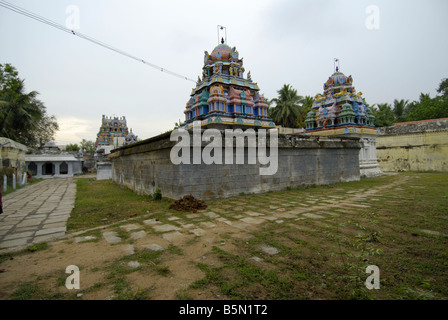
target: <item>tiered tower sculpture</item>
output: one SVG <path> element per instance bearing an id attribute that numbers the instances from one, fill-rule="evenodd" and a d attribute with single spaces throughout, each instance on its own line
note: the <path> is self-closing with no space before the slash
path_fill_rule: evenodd
<path id="1" fill-rule="evenodd" d="M 228 46 L 223 39 L 219 45 L 215 47 L 211 54 L 205 51 L 204 58 L 204 65 L 202 75 L 202 79 L 198 77 L 196 85 L 186 106 L 185 112 L 185 122 L 180 126 L 187 129 L 192 127 L 196 124 L 202 127 L 259 127 L 272 128 L 276 126 L 268 116 L 267 112 L 268 106 L 263 95 L 260 95 L 257 83 L 253 82 L 249 71 L 246 77 L 244 74 L 243 59 L 239 59 L 239 54 L 235 47 Z"/>
<path id="2" fill-rule="evenodd" d="M 323 94 L 317 94 L 311 111 L 307 114 L 306 127 L 306 133 L 318 133 L 329 134 L 331 130 L 335 134 L 346 133 L 376 133 L 374 122 L 375 118 L 371 109 L 367 106 L 365 101 L 362 97 L 362 92 L 356 92 L 351 75 L 347 77 L 336 66 L 336 72 L 331 75 L 324 85 L 324 90 Z"/>

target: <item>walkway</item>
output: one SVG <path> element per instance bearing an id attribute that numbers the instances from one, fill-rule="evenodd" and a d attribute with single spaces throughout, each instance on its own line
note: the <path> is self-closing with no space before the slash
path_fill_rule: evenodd
<path id="1" fill-rule="evenodd" d="M 0 214 L 0 253 L 6 249 L 13 250 L 25 248 L 35 243 L 53 240 L 65 235 L 66 229 L 66 223 L 74 206 L 76 190 L 76 185 L 72 178 L 55 178 L 46 180 L 34 185 L 27 186 L 3 197 L 3 214 Z"/>

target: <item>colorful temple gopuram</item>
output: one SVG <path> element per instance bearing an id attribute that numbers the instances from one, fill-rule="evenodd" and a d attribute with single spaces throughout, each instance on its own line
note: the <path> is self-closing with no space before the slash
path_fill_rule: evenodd
<path id="1" fill-rule="evenodd" d="M 133 143 L 137 141 L 137 137 L 134 133 L 133 135 L 132 128 L 130 132 L 127 126 L 127 122 L 125 117 L 106 117 L 104 114 L 102 117 L 102 124 L 96 140 L 95 146 L 97 149 L 102 148 L 106 148 L 119 147 Z"/>
<path id="2" fill-rule="evenodd" d="M 379 166 L 376 153 L 376 139 L 378 135 L 378 131 L 374 124 L 375 118 L 371 109 L 367 106 L 365 101 L 362 97 L 362 92 L 357 92 L 353 84 L 353 79 L 351 75 L 347 77 L 336 67 L 335 71 L 324 84 L 324 90 L 323 94 L 317 94 L 311 111 L 307 114 L 305 134 L 310 135 L 328 136 L 329 135 L 342 135 L 348 137 L 360 138 L 361 147 L 359 156 L 360 170 L 360 175 L 366 177 L 371 177 L 383 174 Z"/>
<path id="3" fill-rule="evenodd" d="M 352 76 L 345 76 L 337 67 L 335 72 L 327 81 L 324 85 L 324 93 L 316 95 L 314 104 L 311 111 L 307 114 L 306 125 L 306 133 L 313 134 L 321 134 L 325 135 L 332 134 L 357 133 L 362 133 L 377 134 L 377 130 L 374 125 L 375 118 L 371 110 L 366 104 L 362 96 L 362 92 L 356 92 L 353 82 Z"/>
<path id="4" fill-rule="evenodd" d="M 274 128 L 275 125 L 267 114 L 268 105 L 263 95 L 260 95 L 257 83 L 253 82 L 249 71 L 246 77 L 244 74 L 243 59 L 239 59 L 239 54 L 235 47 L 228 46 L 223 39 L 221 42 L 210 54 L 206 51 L 204 57 L 204 65 L 202 75 L 202 79 L 198 77 L 198 80 L 184 111 L 185 115 L 185 122 L 180 126 L 186 129 L 191 128 L 196 124 L 202 127 L 223 127 L 227 126 L 238 127 L 255 127 Z"/>

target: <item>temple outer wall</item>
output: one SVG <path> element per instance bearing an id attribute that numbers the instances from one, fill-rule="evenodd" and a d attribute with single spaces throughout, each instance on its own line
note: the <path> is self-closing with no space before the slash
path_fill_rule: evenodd
<path id="1" fill-rule="evenodd" d="M 278 142 L 278 170 L 274 175 L 266 176 L 260 175 L 261 163 L 248 164 L 247 157 L 247 145 L 245 149 L 245 159 L 244 164 L 187 164 L 173 165 L 170 159 L 171 148 L 177 143 L 170 141 L 170 134 L 165 134 L 114 150 L 109 156 L 112 163 L 112 180 L 121 186 L 129 188 L 140 194 L 152 194 L 157 188 L 161 190 L 164 197 L 176 199 L 188 194 L 200 199 L 222 198 L 234 196 L 244 193 L 258 193 L 282 190 L 288 187 L 294 187 L 312 185 L 323 185 L 349 181 L 356 181 L 360 179 L 359 153 L 360 147 L 359 138 L 302 137 L 291 135 L 279 135 Z M 235 158 L 236 151 L 234 146 L 233 154 Z M 194 150 L 190 150 L 191 158 Z"/>
<path id="2" fill-rule="evenodd" d="M 448 119 L 436 119 L 438 120 L 420 121 L 412 123 L 402 124 L 398 124 L 390 127 L 380 128 L 381 134 L 377 140 L 377 155 L 380 166 L 383 171 L 441 171 L 448 172 Z"/>

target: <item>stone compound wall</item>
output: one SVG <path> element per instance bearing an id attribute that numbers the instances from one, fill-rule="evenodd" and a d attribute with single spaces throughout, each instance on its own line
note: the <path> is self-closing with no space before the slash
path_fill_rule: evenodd
<path id="1" fill-rule="evenodd" d="M 245 159 L 244 164 L 187 164 L 173 165 L 170 159 L 170 150 L 177 143 L 170 141 L 170 134 L 168 133 L 114 150 L 109 156 L 112 163 L 112 180 L 121 186 L 129 188 L 140 194 L 153 194 L 157 187 L 162 191 L 162 195 L 167 198 L 176 199 L 188 194 L 200 199 L 221 198 L 233 196 L 243 193 L 258 193 L 300 186 L 330 184 L 345 181 L 355 181 L 360 179 L 359 153 L 360 147 L 359 138 L 300 137 L 291 135 L 279 135 L 278 142 L 278 170 L 273 176 L 260 176 L 261 163 L 247 164 L 247 147 L 245 147 Z M 236 153 L 234 148 L 234 158 Z M 191 158 L 193 153 L 191 149 Z"/>
<path id="2" fill-rule="evenodd" d="M 380 166 L 383 171 L 448 171 L 448 119 L 438 119 L 434 120 L 430 120 L 396 124 L 390 127 L 380 128 L 381 135 L 377 139 L 377 156 Z"/>
<path id="3" fill-rule="evenodd" d="M 27 147 L 8 138 L 0 137 L 0 170 L 8 168 L 13 171 L 16 177 L 20 177 L 24 173 L 26 169 L 25 157 L 25 153 L 29 150 Z"/>

